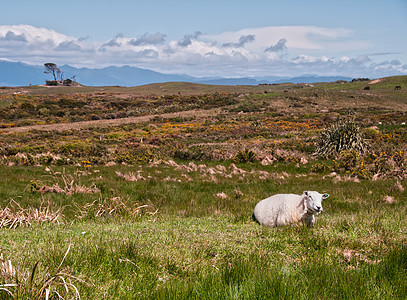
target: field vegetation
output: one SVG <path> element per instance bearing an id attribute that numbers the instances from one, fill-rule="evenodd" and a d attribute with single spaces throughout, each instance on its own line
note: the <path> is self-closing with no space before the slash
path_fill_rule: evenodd
<path id="1" fill-rule="evenodd" d="M 130 88 L 116 87 L 34 87 L 0 88 L 0 299 L 268 299 L 272 298 L 297 299 L 334 298 L 353 299 L 404 299 L 407 293 L 407 129 L 407 76 L 399 76 L 376 81 L 248 86 L 211 86 L 183 83 L 169 83 Z M 323 204 L 325 209 L 312 229 L 301 226 L 265 228 L 252 221 L 251 216 L 257 202 L 275 193 L 301 193 L 307 189 L 331 194 Z M 393 90 L 396 85 L 402 86 L 402 90 Z"/>

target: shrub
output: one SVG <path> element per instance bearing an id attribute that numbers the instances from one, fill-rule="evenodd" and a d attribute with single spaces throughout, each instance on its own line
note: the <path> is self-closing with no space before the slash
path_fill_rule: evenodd
<path id="1" fill-rule="evenodd" d="M 66 79 L 63 81 L 63 85 L 68 86 L 69 86 L 74 82 L 70 79 Z"/>
<path id="2" fill-rule="evenodd" d="M 334 165 L 335 171 L 350 171 L 354 169 L 360 162 L 361 158 L 360 154 L 356 151 L 352 149 L 353 150 L 347 150 L 341 151 L 341 152 L 338 157 L 338 160 L 334 160 Z"/>
<path id="3" fill-rule="evenodd" d="M 203 147 L 198 145 L 199 146 L 194 146 L 186 148 L 175 149 L 172 155 L 173 158 L 185 160 L 194 160 L 198 161 L 211 160 L 213 159 L 213 154 Z"/>
<path id="4" fill-rule="evenodd" d="M 330 168 L 326 163 L 314 163 L 316 164 L 312 165 L 310 171 L 316 173 L 322 173 L 327 171 L 331 169 Z"/>
<path id="5" fill-rule="evenodd" d="M 355 78 L 354 79 L 353 78 L 351 82 L 353 83 L 356 82 L 370 81 L 370 79 L 368 78 Z"/>
<path id="6" fill-rule="evenodd" d="M 340 153 L 345 150 L 354 150 L 360 153 L 364 153 L 367 149 L 367 145 L 366 141 L 362 137 L 359 127 L 352 121 L 348 120 L 338 122 L 329 128 L 325 129 L 321 134 L 319 138 L 315 155 L 325 157 L 329 157 L 336 156 Z"/>
<path id="7" fill-rule="evenodd" d="M 345 172 L 351 176 L 356 176 L 359 178 L 368 179 L 371 175 L 369 167 L 365 163 L 364 157 L 362 157 L 358 151 L 353 149 L 351 150 L 345 150 L 340 153 L 338 159 L 333 161 L 333 167 L 336 172 Z"/>
<path id="8" fill-rule="evenodd" d="M 54 80 L 47 80 L 46 83 L 47 86 L 57 86 L 58 85 L 58 81 Z"/>
<path id="9" fill-rule="evenodd" d="M 239 163 L 254 162 L 256 158 L 256 154 L 253 151 L 249 150 L 246 149 L 246 150 L 238 152 L 233 159 L 234 163 Z"/>
<path id="10" fill-rule="evenodd" d="M 136 145 L 132 147 L 133 146 L 128 145 L 128 148 L 119 148 L 115 150 L 114 156 L 114 160 L 118 163 L 135 164 L 152 162 L 153 161 L 160 158 L 159 150 L 153 147 L 143 146 Z"/>

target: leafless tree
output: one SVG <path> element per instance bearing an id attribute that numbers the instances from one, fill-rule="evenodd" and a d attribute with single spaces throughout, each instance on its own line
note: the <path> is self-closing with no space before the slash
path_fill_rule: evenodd
<path id="1" fill-rule="evenodd" d="M 45 63 L 44 65 L 45 69 L 44 73 L 52 75 L 55 81 L 57 81 L 57 76 L 61 74 L 62 73 L 58 66 L 54 63 Z"/>

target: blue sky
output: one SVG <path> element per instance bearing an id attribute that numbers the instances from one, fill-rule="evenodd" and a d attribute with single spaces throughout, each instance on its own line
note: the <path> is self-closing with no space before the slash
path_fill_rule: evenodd
<path id="1" fill-rule="evenodd" d="M 361 76 L 370 78 L 407 73 L 407 0 L 343 0 L 339 1 L 299 0 L 215 1 L 211 0 L 167 1 L 162 0 L 134 1 L 119 0 L 113 1 L 76 1 L 15 1 L 2 2 L 0 13 L 0 59 L 41 65 L 51 61 L 61 65 L 70 64 L 79 67 L 104 67 L 110 65 L 131 65 L 168 73 L 182 73 L 197 76 L 293 76 L 305 74 Z"/>

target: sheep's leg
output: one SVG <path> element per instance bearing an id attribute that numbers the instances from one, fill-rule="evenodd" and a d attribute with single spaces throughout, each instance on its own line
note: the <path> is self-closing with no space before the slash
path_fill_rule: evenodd
<path id="1" fill-rule="evenodd" d="M 315 216 L 313 215 L 309 216 L 306 216 L 304 219 L 304 223 L 305 221 L 306 226 L 312 228 L 315 222 Z"/>
<path id="2" fill-rule="evenodd" d="M 252 215 L 252 217 L 253 221 L 257 222 L 259 225 L 260 223 L 256 218 L 254 212 Z"/>

